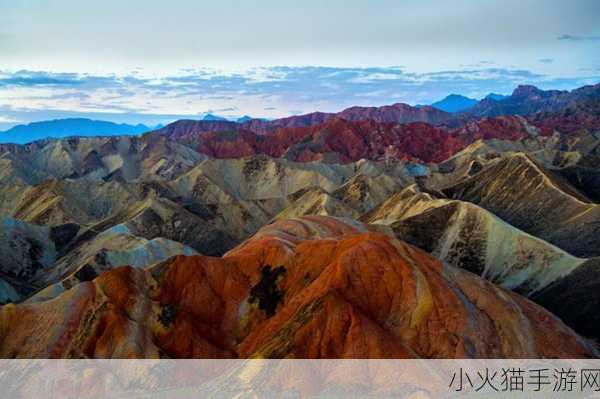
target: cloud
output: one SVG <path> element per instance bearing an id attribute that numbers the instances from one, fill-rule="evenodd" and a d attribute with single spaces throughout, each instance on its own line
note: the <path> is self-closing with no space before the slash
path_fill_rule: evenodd
<path id="1" fill-rule="evenodd" d="M 2 116 L 0 114 L 0 123 L 17 123 L 21 122 L 19 120 L 8 117 Z"/>
<path id="2" fill-rule="evenodd" d="M 40 86 L 73 85 L 81 84 L 81 81 L 77 79 L 77 75 L 73 74 L 55 74 L 43 72 L 25 71 L 20 71 L 13 74 L 0 74 L 0 86 Z"/>
<path id="3" fill-rule="evenodd" d="M 566 41 L 582 42 L 583 41 L 600 41 L 600 36 L 589 36 L 579 35 L 563 34 L 559 36 L 558 35 L 557 40 Z"/>
<path id="4" fill-rule="evenodd" d="M 32 71 L 0 72 L 0 114 L 6 119 L 28 121 L 43 119 L 58 115 L 96 115 L 131 123 L 142 121 L 150 123 L 167 122 L 176 117 L 186 116 L 192 118 L 208 112 L 232 118 L 247 114 L 255 117 L 272 118 L 286 116 L 290 113 L 305 113 L 314 111 L 335 112 L 354 105 L 370 106 L 403 102 L 411 104 L 429 104 L 451 93 L 457 93 L 479 99 L 491 92 L 509 94 L 518 84 L 533 84 L 543 88 L 568 89 L 600 81 L 600 71 L 588 71 L 584 77 L 553 77 L 528 70 L 482 66 L 423 73 L 409 72 L 400 67 L 380 67 L 358 68 L 307 66 L 300 67 L 274 66 L 232 72 L 209 69 L 186 69 L 174 74 L 161 76 L 149 75 L 140 72 L 124 75 L 97 75 Z M 0 121 L 2 128 L 8 124 Z M 550 62 L 549 58 L 539 62 Z"/>
<path id="5" fill-rule="evenodd" d="M 540 61 L 538 62 L 545 64 L 551 64 L 555 61 L 554 60 L 553 58 L 543 58 L 538 60 Z"/>
<path id="6" fill-rule="evenodd" d="M 226 113 L 234 111 L 237 111 L 237 107 L 229 107 L 225 108 L 213 109 L 208 109 L 204 112 L 213 114 L 218 113 Z"/>
<path id="7" fill-rule="evenodd" d="M 370 73 L 365 75 L 361 75 L 356 77 L 349 80 L 350 82 L 359 83 L 368 83 L 380 81 L 385 81 L 402 79 L 403 77 L 401 72 L 397 73 L 373 72 L 375 73 Z"/>

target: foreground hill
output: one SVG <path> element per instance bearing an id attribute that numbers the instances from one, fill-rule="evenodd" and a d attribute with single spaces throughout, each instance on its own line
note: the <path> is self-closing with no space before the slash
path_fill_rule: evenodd
<path id="1" fill-rule="evenodd" d="M 576 257 L 557 247 L 512 226 L 488 211 L 470 202 L 438 198 L 431 194 L 420 192 L 417 187 L 411 186 L 394 195 L 363 217 L 363 221 L 388 227 L 395 236 L 426 251 L 449 265 L 470 271 L 494 283 L 528 297 L 550 310 L 577 331 L 596 339 L 600 338 L 600 319 L 592 309 L 600 305 L 600 300 L 597 294 L 600 290 L 599 258 L 588 259 Z"/>
<path id="2" fill-rule="evenodd" d="M 575 358 L 594 356 L 593 349 L 554 316 L 531 302 L 459 269 L 445 267 L 434 258 L 415 248 L 380 233 L 370 232 L 362 225 L 331 218 L 308 217 L 298 220 L 282 221 L 267 227 L 222 258 L 178 257 L 146 270 L 124 267 L 103 274 L 92 281 L 80 283 L 51 301 L 4 306 L 0 311 L 0 356 L 5 357 L 168 357 L 365 358 L 390 358 L 423 357 L 429 358 L 500 357 L 518 358 L 559 357 Z M 36 340 L 27 339 L 34 332 Z"/>

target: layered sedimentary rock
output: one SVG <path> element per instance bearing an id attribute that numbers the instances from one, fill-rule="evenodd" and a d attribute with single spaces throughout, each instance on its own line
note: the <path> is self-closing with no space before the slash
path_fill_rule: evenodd
<path id="1" fill-rule="evenodd" d="M 58 250 L 57 244 L 52 238 L 52 229 L 47 226 L 43 226 L 31 225 L 25 222 L 10 218 L 3 218 L 0 222 L 0 271 L 5 274 L 26 279 L 32 276 L 40 269 L 47 267 L 57 259 Z"/>
<path id="2" fill-rule="evenodd" d="M 450 156 L 465 146 L 466 140 L 455 135 L 448 135 L 445 130 L 420 122 L 400 125 L 392 123 L 377 122 L 369 119 L 354 121 L 336 118 L 319 125 L 275 130 L 262 135 L 243 130 L 226 134 L 218 133 L 207 133 L 201 136 L 196 151 L 217 158 L 234 158 L 259 154 L 264 154 L 273 157 L 283 157 L 300 162 L 315 161 L 323 161 L 331 163 L 346 163 L 363 159 L 382 160 L 387 157 L 400 159 L 413 158 L 428 162 L 438 162 Z"/>
<path id="3" fill-rule="evenodd" d="M 413 107 L 407 104 L 397 103 L 396 104 L 377 107 L 351 107 L 337 113 L 314 112 L 301 115 L 296 115 L 272 120 L 252 119 L 239 123 L 228 121 L 184 120 L 178 121 L 158 130 L 159 134 L 184 140 L 190 142 L 197 140 L 198 133 L 209 132 L 228 132 L 243 130 L 259 134 L 264 134 L 271 131 L 284 128 L 297 128 L 308 127 L 321 124 L 335 118 L 351 121 L 357 121 L 370 119 L 379 122 L 394 123 L 426 122 L 431 124 L 450 123 L 457 121 L 456 117 L 450 114 L 429 106 L 419 107 Z"/>
<path id="4" fill-rule="evenodd" d="M 412 179 L 403 162 L 393 161 L 383 164 L 367 161 L 343 165 L 320 163 L 300 163 L 263 156 L 223 160 L 217 159 L 205 160 L 171 178 L 159 177 L 128 180 L 124 178 L 95 180 L 92 176 L 63 179 L 53 178 L 37 185 L 0 185 L 0 215 L 7 216 L 33 224 L 56 226 L 68 223 L 84 226 L 90 236 L 120 224 L 124 225 L 136 235 L 149 239 L 161 237 L 187 245 L 206 255 L 220 255 L 253 233 L 284 210 L 295 208 L 295 196 L 303 190 L 315 188 L 322 191 L 324 198 L 311 200 L 316 207 L 330 196 L 329 202 L 340 203 L 340 212 L 316 212 L 317 213 L 358 217 L 361 213 L 379 204 L 387 195 Z M 302 202 L 303 209 L 291 210 L 290 215 L 312 214 L 311 207 Z"/>
<path id="5" fill-rule="evenodd" d="M 600 255 L 600 236 L 597 231 L 600 224 L 600 207 L 575 189 L 564 179 L 555 173 L 545 169 L 526 154 L 514 154 L 506 157 L 492 166 L 444 191 L 449 197 L 475 203 L 488 210 L 514 226 L 543 239 L 559 247 L 576 256 L 589 257 Z"/>
<path id="6" fill-rule="evenodd" d="M 194 255 L 198 253 L 192 248 L 175 241 L 160 237 L 149 240 L 143 237 L 134 235 L 125 225 L 118 225 L 78 245 L 47 268 L 38 272 L 31 280 L 31 284 L 39 289 L 28 301 L 38 302 L 54 298 L 61 293 L 82 282 L 90 281 L 104 272 L 123 266 L 130 266 L 136 268 L 142 268 L 156 264 L 177 255 Z"/>
<path id="7" fill-rule="evenodd" d="M 586 147 L 587 151 L 579 157 L 572 163 L 556 171 L 574 187 L 596 203 L 600 203 L 600 143 L 596 140 L 591 139 L 596 136 L 586 136 L 586 140 L 578 145 Z"/>
<path id="8" fill-rule="evenodd" d="M 446 267 L 424 252 L 381 233 L 371 231 L 359 223 L 332 218 L 312 216 L 294 220 L 285 220 L 265 227 L 251 239 L 220 258 L 198 256 L 178 257 L 146 270 L 126 267 L 104 273 L 92 281 L 80 283 L 51 301 L 4 306 L 0 311 L 0 354 L 4 357 L 300 357 L 308 358 L 495 357 L 585 357 L 595 355 L 591 347 L 550 313 L 529 301 L 458 268 Z"/>
<path id="9" fill-rule="evenodd" d="M 183 243 L 206 255 L 219 255 L 232 248 L 236 242 L 227 232 L 215 227 L 210 218 L 210 210 L 198 204 L 193 205 L 180 204 L 168 198 L 151 195 L 143 200 L 135 203 L 131 206 L 91 226 L 89 231 L 96 232 L 103 232 L 108 229 L 116 229 L 120 228 L 137 236 L 148 239 L 163 238 Z"/>
<path id="10" fill-rule="evenodd" d="M 423 249 L 451 265 L 468 270 L 500 285 L 528 296 L 538 291 L 571 272 L 587 260 L 575 257 L 556 247 L 540 239 L 530 235 L 508 224 L 490 212 L 474 204 L 457 200 L 437 199 L 426 193 L 420 193 L 416 187 L 412 186 L 393 196 L 364 218 L 367 222 L 390 226 L 397 237 Z"/>
<path id="11" fill-rule="evenodd" d="M 600 258 L 594 258 L 587 261 L 567 275 L 532 296 L 533 300 L 541 304 L 552 312 L 560 316 L 562 320 L 583 335 L 593 337 L 597 342 L 600 338 L 600 315 L 597 310 L 600 305 Z"/>
<path id="12" fill-rule="evenodd" d="M 585 259 L 576 257 L 557 247 L 512 226 L 486 210 L 472 203 L 433 197 L 429 194 L 420 192 L 414 185 L 390 198 L 374 210 L 363 217 L 364 221 L 388 227 L 395 236 L 428 252 L 447 264 L 470 271 L 494 283 L 528 297 L 550 310 L 577 331 L 596 339 L 600 337 L 595 310 L 600 304 L 600 299 L 595 293 L 600 291 L 600 284 L 596 277 L 598 272 L 598 258 Z"/>
<path id="13" fill-rule="evenodd" d="M 120 266 L 129 265 L 136 267 L 145 267 L 179 254 L 196 254 L 195 250 L 178 242 L 161 237 L 148 239 L 124 225 L 116 225 L 100 233 L 76 224 L 68 224 L 53 226 L 36 225 L 10 218 L 3 218 L 0 222 L 0 298 L 3 302 L 17 302 L 26 298 L 40 290 L 46 290 L 44 297 L 54 296 L 75 284 L 93 279 L 104 271 Z"/>
<path id="14" fill-rule="evenodd" d="M 315 187 L 300 190 L 288 197 L 291 201 L 290 205 L 275 216 L 275 219 L 283 219 L 297 217 L 307 215 L 320 215 L 357 218 L 360 214 L 358 210 L 354 209 L 322 189 Z"/>
<path id="15" fill-rule="evenodd" d="M 383 173 L 375 176 L 358 173 L 336 189 L 329 192 L 317 187 L 312 187 L 299 190 L 287 197 L 291 203 L 275 217 L 280 219 L 308 215 L 323 215 L 356 218 L 380 204 L 389 196 L 401 188 L 404 182 L 410 181 L 408 177 L 398 176 Z"/>
<path id="16" fill-rule="evenodd" d="M 453 115 L 430 106 L 416 107 L 412 107 L 407 104 L 397 103 L 392 105 L 377 107 L 351 107 L 335 115 L 340 118 L 351 121 L 356 121 L 369 119 L 378 122 L 406 123 L 417 122 L 425 122 L 436 125 L 449 122 L 456 119 Z"/>
<path id="17" fill-rule="evenodd" d="M 33 281 L 36 275 L 45 273 L 59 258 L 61 253 L 68 244 L 80 231 L 80 226 L 73 224 L 67 224 L 50 227 L 30 224 L 13 218 L 3 217 L 0 222 L 0 303 L 18 302 L 37 289 Z"/>
<path id="18" fill-rule="evenodd" d="M 313 190 L 309 201 L 319 208 L 323 202 L 334 203 L 341 201 L 343 206 L 350 213 L 333 213 L 339 216 L 357 216 L 365 208 L 376 205 L 385 199 L 381 192 L 389 192 L 405 182 L 409 182 L 413 179 L 407 172 L 404 164 L 400 162 L 391 162 L 386 165 L 365 161 L 342 165 L 319 163 L 301 163 L 261 156 L 231 160 L 207 160 L 168 184 L 180 197 L 178 202 L 187 204 L 187 208 L 193 211 L 197 205 L 206 209 L 205 216 L 216 227 L 238 240 L 243 240 L 280 213 L 290 208 L 289 215 L 300 215 L 313 208 L 304 202 L 297 203 L 298 197 L 308 190 Z M 346 204 L 344 195 L 335 194 L 336 190 L 350 182 L 358 175 L 363 175 L 365 180 L 372 181 L 373 193 L 371 199 L 358 207 L 353 204 Z M 302 209 L 293 210 L 298 204 L 302 205 Z"/>

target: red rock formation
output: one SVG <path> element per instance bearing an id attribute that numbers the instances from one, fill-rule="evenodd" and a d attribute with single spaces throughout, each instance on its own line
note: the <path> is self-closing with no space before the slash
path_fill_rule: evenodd
<path id="1" fill-rule="evenodd" d="M 453 115 L 430 106 L 418 107 L 413 107 L 407 104 L 401 103 L 378 107 L 351 107 L 337 114 L 339 118 L 351 121 L 358 121 L 368 119 L 384 123 L 400 123 L 423 122 L 435 124 L 445 123 L 457 118 Z"/>
<path id="2" fill-rule="evenodd" d="M 170 124 L 154 132 L 181 140 L 189 140 L 201 133 L 207 132 L 248 131 L 261 135 L 279 129 L 310 127 L 322 124 L 332 119 L 337 118 L 353 121 L 359 121 L 368 119 L 384 123 L 398 123 L 425 122 L 433 124 L 451 123 L 458 118 L 453 115 L 429 106 L 417 108 L 404 103 L 398 103 L 392 105 L 377 107 L 352 107 L 336 113 L 315 112 L 271 120 L 254 119 L 241 123 L 230 121 L 180 120 Z"/>
<path id="3" fill-rule="evenodd" d="M 538 115 L 529 122 L 524 117 L 514 116 L 503 116 L 467 122 L 464 126 L 450 130 L 433 126 L 422 122 L 400 124 L 380 122 L 370 119 L 351 121 L 340 118 L 333 118 L 321 124 L 307 127 L 289 127 L 272 130 L 259 135 L 248 130 L 239 130 L 235 132 L 206 132 L 193 138 L 185 136 L 186 143 L 193 143 L 198 151 L 212 157 L 221 158 L 235 158 L 259 154 L 264 154 L 274 157 L 284 157 L 301 162 L 315 161 L 352 162 L 360 159 L 383 160 L 388 157 L 400 159 L 413 159 L 428 163 L 437 163 L 445 160 L 475 141 L 495 139 L 514 141 L 524 139 L 532 134 L 551 135 L 555 130 L 570 133 L 600 126 L 600 120 L 591 114 L 579 113 L 567 118 L 556 114 L 544 117 Z"/>
<path id="4" fill-rule="evenodd" d="M 469 142 L 473 142 L 480 139 L 485 140 L 495 139 L 515 141 L 525 138 L 530 134 L 527 128 L 527 122 L 523 117 L 513 116 L 501 116 L 493 118 L 484 118 L 480 120 L 467 122 L 463 127 L 453 130 L 452 134 L 460 137 Z M 535 129 L 535 126 L 530 126 L 530 129 Z"/>
<path id="5" fill-rule="evenodd" d="M 204 134 L 198 147 L 198 151 L 216 158 L 233 158 L 257 154 L 264 154 L 275 157 L 285 156 L 293 160 L 304 161 L 320 160 L 326 154 L 332 153 L 339 155 L 336 159 L 342 162 L 352 162 L 362 158 L 380 160 L 390 155 L 402 159 L 417 159 L 427 162 L 439 162 L 449 157 L 467 145 L 468 141 L 456 134 L 451 134 L 425 123 L 418 122 L 400 125 L 389 123 L 379 123 L 369 119 L 352 122 L 337 118 L 320 125 L 304 128 L 294 128 L 278 129 L 260 136 L 248 131 L 226 134 L 216 132 Z"/>
<path id="6" fill-rule="evenodd" d="M 261 154 L 301 161 L 351 162 L 363 158 L 381 160 L 391 156 L 400 159 L 415 159 L 424 162 L 441 162 L 476 140 L 483 139 L 520 140 L 532 134 L 551 135 L 556 131 L 569 134 L 575 134 L 581 131 L 600 128 L 600 119 L 598 115 L 598 94 L 600 85 L 583 87 L 572 92 L 558 91 L 543 91 L 531 86 L 519 86 L 512 95 L 503 101 L 488 99 L 482 101 L 471 110 L 469 115 L 456 116 L 431 107 L 412 107 L 406 104 L 397 104 L 379 107 L 352 107 L 336 114 L 318 112 L 269 121 L 255 119 L 241 124 L 224 121 L 179 121 L 149 135 L 160 135 L 197 148 L 200 152 L 216 158 L 233 158 Z M 478 121 L 474 116 L 483 117 Z"/>
<path id="7" fill-rule="evenodd" d="M 231 121 L 211 120 L 179 120 L 170 124 L 149 134 L 150 136 L 154 135 L 163 136 L 182 142 L 195 143 L 199 135 L 206 132 L 220 132 L 235 131 L 239 128 L 239 124 Z"/>
<path id="8" fill-rule="evenodd" d="M 539 127 L 546 136 L 556 132 L 564 134 L 573 135 L 583 131 L 590 130 L 594 131 L 600 129 L 600 100 L 598 100 L 580 103 L 568 108 L 553 113 L 547 112 L 541 112 L 529 117 L 532 123 Z"/>
<path id="9" fill-rule="evenodd" d="M 450 157 L 474 141 L 481 139 L 519 140 L 529 135 L 525 118 L 510 116 L 485 119 L 470 122 L 463 127 L 448 131 L 420 122 L 403 124 L 383 123 L 369 119 L 352 122 L 341 118 L 335 118 L 319 125 L 302 128 L 281 128 L 259 136 L 251 132 L 243 130 L 236 133 L 225 134 L 217 132 L 204 133 L 197 150 L 215 158 L 233 158 L 258 154 L 264 154 L 275 157 L 285 156 L 293 160 L 305 162 L 310 161 L 323 160 L 326 154 L 337 154 L 335 160 L 341 162 L 351 162 L 363 158 L 375 160 L 382 160 L 389 156 L 401 159 L 415 159 L 420 161 L 438 163 Z"/>
<path id="10" fill-rule="evenodd" d="M 104 273 L 93 281 L 80 284 L 51 301 L 4 306 L 0 311 L 0 357 L 168 357 L 377 358 L 429 357 L 436 358 L 491 357 L 529 358 L 544 357 L 587 357 L 595 355 L 592 348 L 551 314 L 531 302 L 460 269 L 448 268 L 422 251 L 380 233 L 369 231 L 362 225 L 333 218 L 312 216 L 294 220 L 285 220 L 265 227 L 252 238 L 221 258 L 180 256 L 148 270 L 125 267 Z"/>
<path id="11" fill-rule="evenodd" d="M 442 123 L 451 123 L 457 119 L 454 115 L 445 112 L 435 108 L 427 106 L 417 108 L 403 103 L 396 103 L 396 104 L 377 107 L 350 107 L 338 113 L 331 113 L 315 112 L 307 114 L 294 116 L 267 121 L 255 119 L 244 123 L 240 128 L 252 131 L 256 133 L 263 134 L 277 129 L 286 128 L 309 127 L 322 124 L 332 119 L 337 118 L 352 121 L 359 121 L 368 119 L 382 123 L 401 123 L 424 122 L 436 125 Z"/>
<path id="12" fill-rule="evenodd" d="M 290 116 L 290 117 L 281 118 L 269 121 L 257 119 L 251 120 L 242 124 L 241 128 L 247 130 L 260 134 L 262 134 L 276 129 L 287 128 L 308 127 L 321 124 L 335 117 L 335 114 L 331 113 L 317 112 L 307 114 Z"/>

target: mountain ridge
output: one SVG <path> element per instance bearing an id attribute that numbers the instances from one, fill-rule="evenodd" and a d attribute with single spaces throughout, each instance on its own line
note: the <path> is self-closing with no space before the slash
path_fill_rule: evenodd
<path id="1" fill-rule="evenodd" d="M 520 115 L 524 116 L 534 114 L 538 112 L 557 112 L 563 109 L 572 107 L 579 103 L 591 100 L 596 100 L 600 99 L 600 83 L 593 85 L 587 85 L 569 91 L 565 90 L 542 90 L 532 85 L 520 85 L 516 87 L 511 95 L 499 100 L 491 98 L 485 98 L 464 113 L 468 115 L 476 118 L 486 117 L 491 117 L 503 115 Z"/>
<path id="2" fill-rule="evenodd" d="M 138 135 L 158 130 L 174 132 L 176 127 L 189 126 L 185 128 L 186 133 L 221 132 L 246 130 L 261 135 L 283 128 L 304 128 L 325 123 L 330 120 L 337 118 L 355 122 L 368 119 L 378 122 L 403 124 L 417 122 L 424 122 L 447 129 L 458 128 L 478 119 L 492 117 L 518 115 L 540 120 L 539 113 L 544 117 L 549 113 L 558 113 L 565 111 L 564 119 L 583 114 L 588 119 L 598 118 L 595 110 L 584 109 L 582 104 L 593 102 L 600 103 L 600 84 L 584 86 L 570 91 L 552 90 L 545 91 L 531 85 L 519 85 L 510 96 L 502 96 L 491 93 L 479 101 L 457 94 L 452 94 L 430 106 L 412 106 L 402 103 L 372 107 L 356 106 L 347 108 L 337 113 L 315 112 L 269 120 L 244 116 L 234 121 L 212 114 L 206 114 L 200 120 L 190 119 L 182 119 L 165 126 L 149 127 L 142 124 L 134 125 L 120 124 L 83 118 L 71 118 L 37 122 L 33 122 L 27 125 L 19 125 L 0 133 L 0 140 L 20 144 L 46 139 L 54 139 L 75 136 L 130 135 Z"/>
<path id="3" fill-rule="evenodd" d="M 73 136 L 97 136 L 134 135 L 138 135 L 155 129 L 160 126 L 149 127 L 143 124 L 137 124 L 135 125 L 83 118 L 64 118 L 45 121 L 34 122 L 24 125 L 18 125 L 4 131 L 0 131 L 0 138 L 1 142 L 10 142 L 19 144 L 23 144 L 38 140 L 62 138 Z"/>

